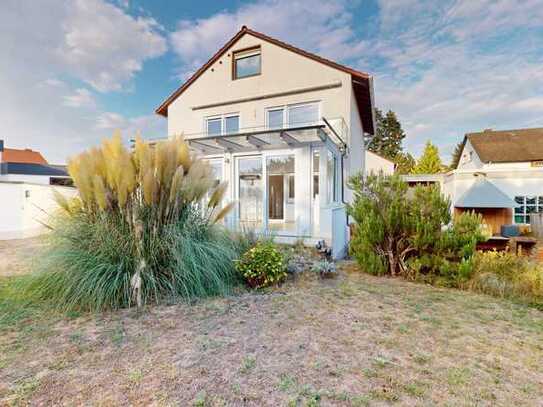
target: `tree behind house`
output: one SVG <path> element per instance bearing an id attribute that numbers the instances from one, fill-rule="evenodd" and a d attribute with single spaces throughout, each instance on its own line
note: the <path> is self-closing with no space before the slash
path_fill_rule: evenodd
<path id="1" fill-rule="evenodd" d="M 424 151 L 421 157 L 418 159 L 417 163 L 413 169 L 412 173 L 417 174 L 434 174 L 439 173 L 443 171 L 443 165 L 440 157 L 438 148 L 429 141 L 427 141 Z"/>
<path id="2" fill-rule="evenodd" d="M 398 154 L 402 152 L 402 142 L 406 136 L 404 131 L 394 112 L 390 110 L 384 115 L 380 110 L 376 108 L 375 111 L 376 127 L 376 131 L 375 135 L 368 146 L 368 150 L 376 153 L 388 159 L 394 160 Z"/>
<path id="3" fill-rule="evenodd" d="M 457 168 L 460 161 L 462 151 L 464 146 L 464 142 L 461 142 L 456 145 L 451 158 L 451 163 L 449 167 L 450 170 L 453 170 Z"/>
<path id="4" fill-rule="evenodd" d="M 408 152 L 405 153 L 401 152 L 396 155 L 395 161 L 395 165 L 396 163 L 395 172 L 398 174 L 411 174 L 416 164 L 416 162 L 412 155 Z"/>

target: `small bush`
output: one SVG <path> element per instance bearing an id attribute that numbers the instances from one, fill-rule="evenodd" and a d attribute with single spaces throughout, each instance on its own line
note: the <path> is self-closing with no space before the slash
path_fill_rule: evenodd
<path id="1" fill-rule="evenodd" d="M 267 241 L 265 242 L 259 242 L 245 253 L 240 260 L 236 262 L 236 268 L 245 279 L 250 287 L 255 288 L 265 287 L 282 281 L 286 276 L 286 263 L 284 257 L 272 242 Z"/>
<path id="2" fill-rule="evenodd" d="M 473 258 L 473 276 L 465 286 L 471 290 L 503 298 L 513 298 L 543 306 L 543 265 L 535 263 L 526 257 L 520 257 L 508 252 L 493 252 L 477 253 Z"/>

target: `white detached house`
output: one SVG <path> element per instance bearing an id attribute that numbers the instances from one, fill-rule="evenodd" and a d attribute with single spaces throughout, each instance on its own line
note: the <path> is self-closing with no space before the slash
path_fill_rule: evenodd
<path id="1" fill-rule="evenodd" d="M 404 177 L 410 184 L 423 183 L 439 183 L 444 194 L 450 198 L 454 212 L 473 211 L 480 213 L 495 235 L 500 235 L 502 226 L 511 224 L 526 225 L 531 223 L 531 218 L 534 214 L 543 212 L 543 128 L 532 128 L 494 131 L 490 129 L 465 135 L 461 154 L 457 168 L 445 174 L 429 175 L 409 175 Z"/>
<path id="2" fill-rule="evenodd" d="M 279 241 L 292 242 L 301 239 L 310 244 L 322 239 L 332 248 L 335 258 L 344 254 L 348 239 L 348 229 L 345 203 L 352 199 L 351 191 L 346 187 L 347 177 L 364 170 L 364 137 L 374 133 L 372 76 L 312 54 L 250 29 L 245 26 L 220 49 L 215 55 L 157 108 L 156 112 L 168 118 L 168 136 L 183 134 L 193 149 L 209 160 L 218 180 L 229 182 L 228 198 L 237 204 L 227 220 L 228 226 L 255 230 L 274 235 Z"/>

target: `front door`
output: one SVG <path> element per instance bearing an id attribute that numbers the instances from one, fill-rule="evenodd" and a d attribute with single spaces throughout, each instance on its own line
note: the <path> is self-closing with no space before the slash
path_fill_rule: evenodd
<path id="1" fill-rule="evenodd" d="M 283 175 L 269 175 L 268 180 L 268 215 L 270 220 L 283 220 L 284 216 L 283 210 L 284 206 L 284 179 Z"/>

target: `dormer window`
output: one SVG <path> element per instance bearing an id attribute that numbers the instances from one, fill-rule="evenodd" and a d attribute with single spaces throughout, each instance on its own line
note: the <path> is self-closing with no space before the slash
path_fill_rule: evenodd
<path id="1" fill-rule="evenodd" d="M 260 75 L 261 71 L 261 51 L 260 47 L 254 47 L 252 48 L 233 52 L 233 79 L 239 79 L 253 76 Z"/>

